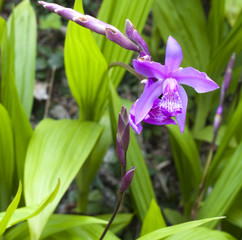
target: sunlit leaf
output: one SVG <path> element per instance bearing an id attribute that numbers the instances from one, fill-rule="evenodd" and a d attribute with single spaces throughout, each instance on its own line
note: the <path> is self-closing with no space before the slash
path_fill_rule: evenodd
<path id="1" fill-rule="evenodd" d="M 1 46 L 2 39 L 5 31 L 6 25 L 6 24 L 5 20 L 1 17 L 0 18 L 0 44 Z"/>
<path id="2" fill-rule="evenodd" d="M 234 240 L 236 239 L 227 233 L 216 230 L 212 230 L 204 227 L 200 227 L 193 229 L 182 232 L 171 236 L 165 239 L 170 240 L 185 240 L 183 239 L 190 240 L 205 240 L 203 239 L 210 240 Z"/>
<path id="3" fill-rule="evenodd" d="M 234 25 L 239 15 L 242 10 L 242 2 L 240 0 L 236 0 L 230 1 L 232 0 L 226 0 L 225 3 L 225 15 L 232 26 Z"/>
<path id="4" fill-rule="evenodd" d="M 137 239 L 140 240 L 151 240 L 149 239 L 155 240 L 159 240 L 177 233 L 182 232 L 187 230 L 192 229 L 208 222 L 224 218 L 225 217 L 219 217 L 215 218 L 211 218 L 199 220 L 188 222 L 173 226 L 160 229 L 145 235 Z"/>
<path id="5" fill-rule="evenodd" d="M 68 25 L 66 38 L 64 55 L 65 59 L 65 68 L 70 88 L 73 96 L 77 102 L 80 108 L 80 119 L 85 120 L 90 120 L 99 121 L 107 104 L 107 86 L 108 82 L 107 73 L 107 64 L 94 39 L 90 31 L 70 21 Z M 75 3 L 74 9 L 80 12 L 83 12 L 81 0 L 76 0 Z"/>
<path id="6" fill-rule="evenodd" d="M 0 196 L 0 211 L 6 210 L 6 209 L 9 204 L 11 200 L 12 192 L 13 181 L 14 161 L 14 148 L 13 137 L 11 121 L 7 112 L 4 107 L 0 104 L 0 117 L 1 121 L 0 128 L 0 150 L 1 148 L 0 155 L 0 187 L 1 191 Z"/>
<path id="7" fill-rule="evenodd" d="M 35 77 L 35 67 L 36 51 L 37 35 L 37 31 L 36 18 L 35 13 L 31 5 L 29 0 L 23 0 L 17 7 L 13 9 L 13 13 L 10 16 L 8 20 L 8 30 L 11 31 L 12 21 L 14 21 L 14 56 L 14 61 L 15 81 L 18 94 L 20 100 L 27 116 L 29 119 L 31 113 L 33 101 L 33 96 Z"/>
<path id="8" fill-rule="evenodd" d="M 32 134 L 32 129 L 30 123 L 29 123 L 19 98 L 15 83 L 15 77 L 14 73 L 15 69 L 14 66 L 15 62 L 14 53 L 15 48 L 14 47 L 14 25 L 15 21 L 11 20 L 11 25 L 8 25 L 8 32 L 6 28 L 2 41 L 1 52 L 1 102 L 6 109 L 12 121 L 12 126 L 14 137 L 15 154 L 17 170 L 17 174 L 18 179 L 23 179 L 23 171 L 26 153 L 27 148 L 30 138 Z M 15 17 L 14 10 L 12 14 L 12 19 Z"/>
<path id="9" fill-rule="evenodd" d="M 56 121 L 47 119 L 44 120 L 38 125 L 30 142 L 26 159 L 25 170 L 25 186 L 24 188 L 26 203 L 28 205 L 36 204 L 47 194 L 54 189 L 56 181 L 60 179 L 61 183 L 60 188 L 54 201 L 50 204 L 38 215 L 28 221 L 30 227 L 31 237 L 35 238 L 39 237 L 49 217 L 54 210 L 63 195 L 67 189 L 91 151 L 101 133 L 102 127 L 97 124 L 89 122 L 82 122 L 75 120 L 66 120 Z"/>
<path id="10" fill-rule="evenodd" d="M 16 195 L 11 203 L 7 209 L 7 210 L 4 215 L 0 222 L 0 238 L 4 232 L 5 231 L 10 220 L 19 203 L 21 197 L 22 189 L 22 185 L 20 181 L 18 190 L 16 194 Z"/>
<path id="11" fill-rule="evenodd" d="M 7 228 L 12 226 L 22 221 L 26 220 L 35 216 L 41 212 L 49 203 L 53 201 L 59 189 L 60 184 L 59 180 L 53 192 L 51 193 L 45 198 L 43 200 L 40 204 L 36 204 L 31 206 L 25 207 L 20 208 L 15 210 L 10 220 L 7 225 Z M 0 222 L 4 217 L 5 213 L 3 212 L 4 213 L 0 213 Z"/>
<path id="12" fill-rule="evenodd" d="M 166 226 L 166 224 L 163 217 L 160 209 L 154 199 L 151 202 L 151 203 L 143 222 L 140 236 L 142 236 L 154 231 L 161 228 L 165 228 Z"/>

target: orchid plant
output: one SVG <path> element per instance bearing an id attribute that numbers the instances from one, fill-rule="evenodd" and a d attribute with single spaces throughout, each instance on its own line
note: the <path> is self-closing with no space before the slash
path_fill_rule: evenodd
<path id="1" fill-rule="evenodd" d="M 232 21 L 229 30 L 223 31 L 225 1 L 213 0 L 207 21 L 202 8 L 200 0 L 190 1 L 151 0 L 117 1 L 104 0 L 97 18 L 82 13 L 82 0 L 75 0 L 74 9 L 64 7 L 54 3 L 38 1 L 44 8 L 70 21 L 68 24 L 65 45 L 65 70 L 71 92 L 79 107 L 79 119 L 65 119 L 61 120 L 43 119 L 34 130 L 29 121 L 33 93 L 36 43 L 36 17 L 29 0 L 24 0 L 13 11 L 7 22 L 0 17 L 1 75 L 0 92 L 0 204 L 0 238 L 29 240 L 46 239 L 121 239 L 131 239 L 117 233 L 128 225 L 134 216 L 141 230 L 138 239 L 160 239 L 193 240 L 194 238 L 234 240 L 241 232 L 241 189 L 242 185 L 241 172 L 242 137 L 240 133 L 242 100 L 235 88 L 239 88 L 238 77 L 242 40 L 242 14 Z M 166 125 L 169 132 L 174 164 L 178 177 L 180 192 L 176 199 L 176 209 L 164 208 L 163 201 L 156 197 L 145 159 L 145 151 L 141 150 L 136 137 L 147 130 L 143 122 L 153 125 Z M 117 187 L 117 202 L 112 214 L 89 216 L 86 211 L 90 185 L 111 143 L 116 146 L 117 163 L 121 169 L 121 179 Z M 132 102 L 118 96 L 116 89 L 124 73 L 125 69 L 139 78 L 143 91 L 137 100 Z M 75 214 L 53 214 L 69 187 L 74 182 L 78 185 Z M 144 38 L 141 33 L 152 3 L 154 15 L 154 24 L 151 38 Z M 161 47 L 155 45 L 155 41 L 161 37 L 166 44 L 164 65 L 159 62 L 157 55 Z M 120 213 L 127 208 L 120 209 L 124 196 L 132 199 L 132 209 L 134 213 Z M 207 142 L 208 152 L 207 161 L 200 161 L 201 141 Z M 188 99 L 192 104 L 196 103 L 198 107 L 195 120 L 189 110 Z M 233 93 L 233 100 L 228 113 L 226 95 Z M 195 94 L 182 85 L 190 86 L 198 93 L 211 93 L 207 94 Z M 121 29 L 126 17 L 132 20 L 126 20 L 125 29 Z M 237 59 L 232 52 L 240 53 Z M 138 237 L 136 231 L 131 238 Z M 186 11 L 188 6 L 194 11 Z M 224 69 L 228 61 L 228 65 L 224 75 Z M 219 225 L 219 230 L 211 230 Z M 210 32 L 206 32 L 206 23 Z M 205 127 L 205 122 L 211 125 Z M 210 111 L 210 118 L 206 118 Z M 205 227 L 199 226 L 206 223 Z"/>

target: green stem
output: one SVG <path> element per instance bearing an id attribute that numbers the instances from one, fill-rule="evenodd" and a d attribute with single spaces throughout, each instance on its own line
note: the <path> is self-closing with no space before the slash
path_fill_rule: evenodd
<path id="1" fill-rule="evenodd" d="M 106 234 L 115 217 L 120 207 L 124 193 L 125 192 L 119 192 L 118 200 L 115 208 L 111 218 L 110 219 L 106 227 L 99 240 L 102 240 Z"/>
<path id="2" fill-rule="evenodd" d="M 125 68 L 125 69 L 140 80 L 142 80 L 146 78 L 143 75 L 136 72 L 135 69 L 130 66 L 129 65 L 122 62 L 113 62 L 108 65 L 108 69 L 110 69 L 114 67 L 118 67 L 117 66 Z"/>

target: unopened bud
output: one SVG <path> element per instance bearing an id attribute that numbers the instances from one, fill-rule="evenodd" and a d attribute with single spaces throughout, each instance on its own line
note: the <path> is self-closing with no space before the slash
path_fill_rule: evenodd
<path id="1" fill-rule="evenodd" d="M 122 165 L 125 170 L 126 168 L 126 154 L 122 147 L 119 138 L 118 140 L 118 136 L 117 135 L 116 144 L 116 153 L 121 165 Z"/>
<path id="2" fill-rule="evenodd" d="M 223 107 L 220 105 L 217 110 L 214 118 L 214 125 L 213 123 L 214 128 L 214 132 L 217 133 L 219 128 L 221 124 L 222 119 Z"/>
<path id="3" fill-rule="evenodd" d="M 127 19 L 126 21 L 126 25 L 125 32 L 126 36 L 135 43 L 144 51 L 146 55 L 150 56 L 150 53 L 148 47 L 146 43 L 140 35 L 136 28 L 134 26 L 131 22 L 131 21 Z"/>
<path id="4" fill-rule="evenodd" d="M 132 167 L 131 169 L 127 171 L 122 180 L 121 189 L 120 187 L 120 192 L 125 192 L 129 187 L 132 181 L 134 175 L 135 167 Z"/>

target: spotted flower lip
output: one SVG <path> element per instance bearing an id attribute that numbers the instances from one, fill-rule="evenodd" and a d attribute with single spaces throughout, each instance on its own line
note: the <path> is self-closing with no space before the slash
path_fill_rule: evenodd
<path id="1" fill-rule="evenodd" d="M 209 78 L 204 72 L 200 72 L 192 67 L 180 68 L 183 56 L 182 50 L 179 44 L 173 37 L 169 36 L 166 48 L 165 65 L 152 61 L 134 60 L 133 64 L 136 71 L 148 78 L 148 81 L 141 96 L 135 103 L 131 109 L 129 120 L 130 124 L 137 133 L 141 132 L 142 127 L 140 123 L 147 120 L 151 115 L 156 121 L 156 125 L 163 125 L 170 121 L 168 124 L 175 124 L 173 119 L 170 117 L 175 117 L 182 133 L 184 132 L 187 105 L 188 99 L 185 91 L 181 84 L 184 84 L 192 87 L 199 93 L 203 93 L 215 90 L 220 87 L 216 83 Z M 154 108 L 155 102 L 157 106 Z"/>

